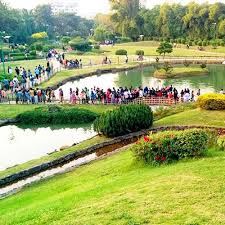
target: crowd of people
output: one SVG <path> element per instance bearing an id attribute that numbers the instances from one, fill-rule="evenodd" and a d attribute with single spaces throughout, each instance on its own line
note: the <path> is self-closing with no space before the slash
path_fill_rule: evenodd
<path id="1" fill-rule="evenodd" d="M 195 101 L 196 97 L 201 95 L 201 91 L 200 88 L 197 92 L 191 91 L 187 88 L 183 90 L 179 93 L 177 89 L 171 85 L 171 86 L 160 88 L 162 89 L 155 88 L 151 88 L 147 87 L 143 88 L 139 87 L 140 88 L 133 88 L 121 87 L 117 89 L 115 88 L 108 88 L 105 92 L 103 89 L 96 87 L 89 89 L 86 87 L 80 90 L 76 87 L 74 91 L 71 87 L 69 93 L 70 98 L 69 101 L 72 104 L 100 104 L 98 103 L 107 104 L 125 104 L 130 102 L 136 99 L 145 97 L 154 98 L 158 98 L 169 99 L 173 101 L 174 103 L 183 102 Z M 65 101 L 64 97 L 64 93 L 62 89 L 59 89 L 59 100 L 61 103 Z"/>
<path id="2" fill-rule="evenodd" d="M 48 80 L 53 74 L 55 66 L 56 67 L 61 65 L 55 65 L 60 63 L 61 57 L 55 50 L 50 50 L 47 55 L 46 60 L 46 66 L 41 65 L 37 65 L 33 70 L 27 69 L 23 67 L 15 67 L 14 76 L 13 75 L 13 71 L 12 67 L 8 66 L 8 76 L 3 79 L 0 83 L 0 102 L 7 99 L 12 99 L 16 98 L 17 102 L 26 102 L 28 101 L 33 103 L 38 102 L 35 99 L 36 93 L 40 95 L 39 90 L 35 88 L 38 85 L 44 81 Z M 43 92 L 45 90 L 40 90 Z M 44 97 L 44 92 L 43 95 Z"/>

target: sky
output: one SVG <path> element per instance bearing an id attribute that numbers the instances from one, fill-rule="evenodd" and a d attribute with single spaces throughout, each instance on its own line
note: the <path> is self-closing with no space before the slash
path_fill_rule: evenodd
<path id="1" fill-rule="evenodd" d="M 77 4 L 78 6 L 77 10 L 79 15 L 81 16 L 88 17 L 92 17 L 96 15 L 98 13 L 108 13 L 110 9 L 109 7 L 108 0 L 73 0 L 78 3 Z M 9 3 L 11 7 L 18 8 L 24 8 L 31 9 L 40 4 L 49 3 L 47 2 L 51 0 L 4 0 L 4 2 Z M 185 4 L 191 1 L 192 0 L 144 0 L 146 3 L 146 7 L 150 8 L 155 5 L 157 4 L 161 4 L 165 2 L 176 2 L 180 3 Z M 208 0 L 209 3 L 213 3 L 219 1 L 225 3 L 225 0 Z M 201 3 L 206 2 L 205 0 L 197 0 L 195 1 Z M 68 1 L 66 0 L 61 0 L 64 1 Z"/>

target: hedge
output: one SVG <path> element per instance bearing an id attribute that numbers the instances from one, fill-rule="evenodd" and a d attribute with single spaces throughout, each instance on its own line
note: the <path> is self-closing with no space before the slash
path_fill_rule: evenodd
<path id="1" fill-rule="evenodd" d="M 133 151 L 137 160 L 141 160 L 147 163 L 159 164 L 166 163 L 179 160 L 185 158 L 190 158 L 202 156 L 210 145 L 211 132 L 208 130 L 194 129 L 183 131 L 170 131 L 162 132 L 148 136 L 146 136 L 137 142 L 132 148 Z"/>
<path id="2" fill-rule="evenodd" d="M 144 51 L 142 50 L 137 50 L 136 53 L 136 55 L 140 56 L 144 56 Z"/>
<path id="3" fill-rule="evenodd" d="M 150 107 L 145 105 L 125 105 L 111 111 L 108 111 L 102 114 L 94 123 L 94 129 L 100 134 L 102 134 L 108 137 L 115 137 L 142 130 L 143 129 L 147 129 L 151 127 L 153 123 L 153 115 L 152 111 Z"/>
<path id="4" fill-rule="evenodd" d="M 118 49 L 115 53 L 115 55 L 127 55 L 127 50 L 123 49 Z"/>
<path id="5" fill-rule="evenodd" d="M 76 124 L 89 123 L 94 121 L 98 116 L 97 114 L 88 110 L 84 109 L 73 108 L 67 107 L 69 108 L 63 108 L 58 106 L 52 105 L 51 105 L 47 107 L 40 107 L 32 111 L 22 113 L 22 114 L 18 115 L 16 119 L 21 123 L 24 124 L 35 124 L 33 125 L 42 124 Z"/>
<path id="6" fill-rule="evenodd" d="M 200 96 L 197 101 L 198 106 L 203 109 L 210 110 L 225 110 L 225 95 L 223 94 L 215 94 L 211 93 L 213 94 L 205 94 Z"/>

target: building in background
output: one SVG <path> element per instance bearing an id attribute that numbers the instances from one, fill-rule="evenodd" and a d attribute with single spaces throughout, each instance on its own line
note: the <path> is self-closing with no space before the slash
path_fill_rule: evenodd
<path id="1" fill-rule="evenodd" d="M 76 14 L 77 12 L 77 2 L 73 0 L 68 0 L 64 1 L 60 0 L 51 0 L 50 2 L 52 9 L 53 14 L 66 13 L 72 13 Z"/>

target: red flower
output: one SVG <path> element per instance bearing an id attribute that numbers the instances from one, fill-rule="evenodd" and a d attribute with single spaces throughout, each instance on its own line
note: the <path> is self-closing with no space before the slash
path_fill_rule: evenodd
<path id="1" fill-rule="evenodd" d="M 162 157 L 161 158 L 161 159 L 163 162 L 166 161 L 166 157 L 164 156 Z"/>
<path id="2" fill-rule="evenodd" d="M 144 137 L 144 142 L 150 142 L 150 138 L 147 136 Z"/>
<path id="3" fill-rule="evenodd" d="M 160 156 L 156 156 L 155 159 L 156 161 L 160 161 L 161 159 L 161 157 Z"/>

